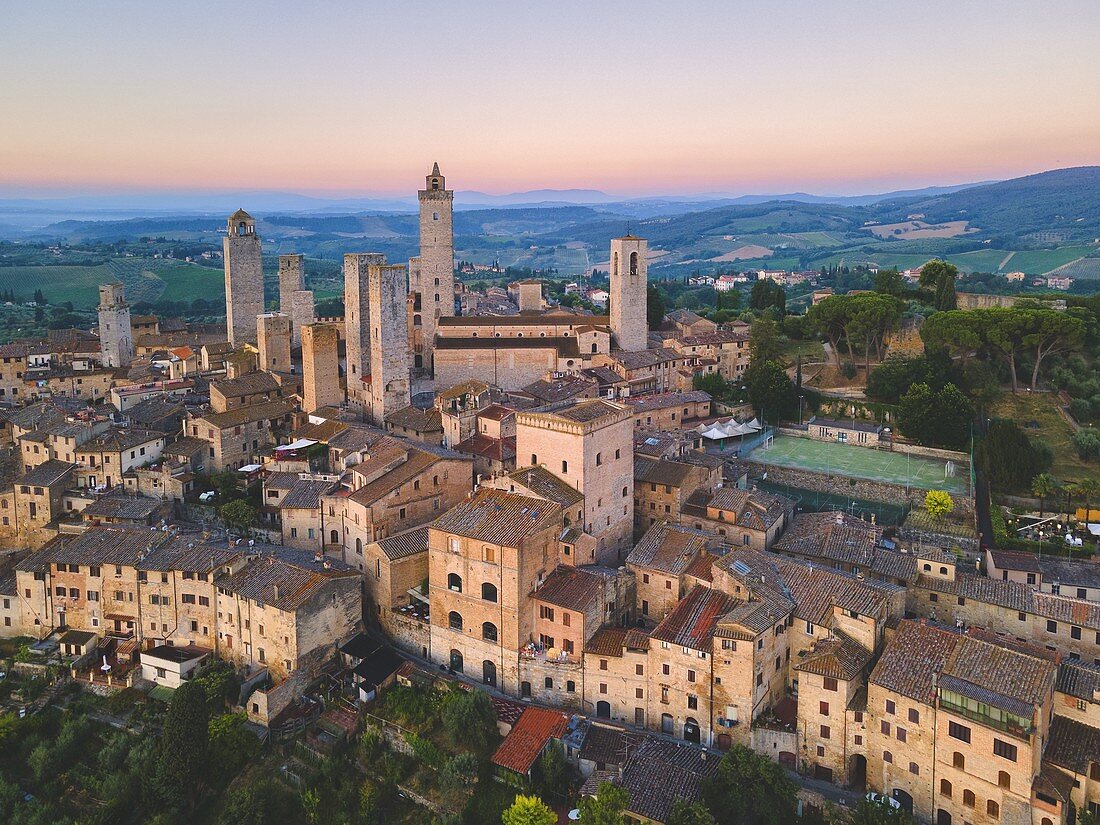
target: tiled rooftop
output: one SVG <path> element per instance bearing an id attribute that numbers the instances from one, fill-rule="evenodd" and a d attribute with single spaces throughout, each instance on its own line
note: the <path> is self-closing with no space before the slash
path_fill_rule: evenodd
<path id="1" fill-rule="evenodd" d="M 518 547 L 522 540 L 561 521 L 561 507 L 550 501 L 484 488 L 474 497 L 450 509 L 430 526 L 435 529 L 507 547 Z"/>

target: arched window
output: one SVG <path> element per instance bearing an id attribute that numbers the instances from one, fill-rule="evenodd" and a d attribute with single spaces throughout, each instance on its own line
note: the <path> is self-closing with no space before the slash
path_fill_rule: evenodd
<path id="1" fill-rule="evenodd" d="M 632 277 L 638 275 L 639 256 L 637 251 L 631 252 L 629 260 L 629 273 Z"/>
<path id="2" fill-rule="evenodd" d="M 893 763 L 892 753 L 886 750 L 883 754 L 883 761 L 886 763 Z"/>
<path id="3" fill-rule="evenodd" d="M 448 622 L 450 629 L 461 631 L 463 628 L 463 621 L 461 615 L 455 611 L 451 611 L 448 616 Z"/>
<path id="4" fill-rule="evenodd" d="M 965 769 L 965 759 L 964 755 L 959 752 L 953 752 L 952 762 L 954 768 Z"/>
<path id="5" fill-rule="evenodd" d="M 612 273 L 617 275 L 619 270 L 619 253 L 617 252 L 613 252 L 612 259 Z"/>
<path id="6" fill-rule="evenodd" d="M 562 469 L 562 473 L 568 473 L 568 461 L 566 460 L 562 460 L 561 465 Z"/>
<path id="7" fill-rule="evenodd" d="M 498 636 L 497 631 L 497 627 L 492 622 L 484 622 L 482 628 L 482 634 L 484 640 L 495 642 Z"/>
<path id="8" fill-rule="evenodd" d="M 926 572 L 931 572 L 931 565 L 927 563 L 926 562 L 923 566 L 923 570 Z"/>
<path id="9" fill-rule="evenodd" d="M 629 493 L 628 492 L 628 487 L 623 487 L 622 490 L 622 497 L 628 497 Z"/>
<path id="10" fill-rule="evenodd" d="M 422 316 L 419 314 L 414 314 L 413 319 L 413 323 L 414 327 L 420 327 L 422 324 Z"/>
<path id="11" fill-rule="evenodd" d="M 593 353 L 597 353 L 598 349 L 598 347 L 597 343 L 593 343 L 591 346 L 591 352 Z"/>
<path id="12" fill-rule="evenodd" d="M 491 602 L 497 602 L 498 597 L 496 586 L 487 582 L 482 584 L 482 599 Z"/>
<path id="13" fill-rule="evenodd" d="M 455 573 L 449 573 L 447 580 L 447 586 L 449 590 L 461 593 L 462 591 L 462 577 Z"/>
<path id="14" fill-rule="evenodd" d="M 1011 776 L 1005 771 L 998 771 L 998 786 L 1005 789 L 1011 789 Z"/>
<path id="15" fill-rule="evenodd" d="M 337 530 L 331 530 L 330 533 L 330 544 L 339 544 L 339 534 Z"/>
<path id="16" fill-rule="evenodd" d="M 355 550 L 357 554 L 361 555 L 363 547 L 362 538 L 356 538 L 355 545 Z"/>
<path id="17" fill-rule="evenodd" d="M 940 794 L 945 797 L 950 798 L 952 795 L 952 786 L 951 782 L 945 779 L 941 779 L 940 784 Z"/>
<path id="18" fill-rule="evenodd" d="M 939 569 L 940 574 L 943 575 L 947 575 L 948 571 L 947 567 L 942 565 Z"/>
<path id="19" fill-rule="evenodd" d="M 987 814 L 992 817 L 997 818 L 999 817 L 999 805 L 996 801 L 992 800 L 987 800 Z"/>
<path id="20" fill-rule="evenodd" d="M 909 762 L 909 772 L 914 775 L 919 775 L 919 766 L 914 762 Z"/>
<path id="21" fill-rule="evenodd" d="M 972 790 L 966 789 L 963 794 L 963 804 L 968 807 L 975 807 L 975 796 Z"/>

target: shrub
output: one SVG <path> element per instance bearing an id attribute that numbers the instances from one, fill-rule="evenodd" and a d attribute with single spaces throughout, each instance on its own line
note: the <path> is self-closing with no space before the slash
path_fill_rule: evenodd
<path id="1" fill-rule="evenodd" d="M 416 757 L 424 764 L 437 770 L 443 768 L 446 757 L 443 751 L 430 741 L 414 733 L 410 733 L 405 736 L 406 741 L 410 745 Z"/>
<path id="2" fill-rule="evenodd" d="M 444 786 L 451 789 L 457 789 L 467 785 L 471 785 L 476 780 L 478 772 L 478 759 L 471 753 L 461 753 L 447 760 L 441 770 L 441 780 Z"/>
<path id="3" fill-rule="evenodd" d="M 1100 435 L 1090 429 L 1082 429 L 1073 436 L 1073 444 L 1078 454 L 1082 459 L 1090 461 L 1100 460 Z"/>

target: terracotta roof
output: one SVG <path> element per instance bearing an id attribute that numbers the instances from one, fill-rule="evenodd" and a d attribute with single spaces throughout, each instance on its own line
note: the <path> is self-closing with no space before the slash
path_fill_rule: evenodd
<path id="1" fill-rule="evenodd" d="M 478 411 L 477 418 L 484 418 L 488 420 L 500 421 L 515 413 L 514 409 L 498 404 L 492 404 Z"/>
<path id="2" fill-rule="evenodd" d="M 1056 685 L 1057 690 L 1068 695 L 1091 702 L 1100 701 L 1100 664 L 1077 661 L 1065 661 L 1060 664 Z"/>
<path id="3" fill-rule="evenodd" d="M 775 551 L 820 558 L 868 567 L 873 563 L 875 546 L 881 541 L 882 528 L 845 513 L 837 512 L 800 513 L 795 517 L 774 546 Z"/>
<path id="4" fill-rule="evenodd" d="M 932 704 L 936 696 L 936 681 L 961 637 L 959 633 L 934 625 L 906 620 L 901 622 L 894 638 L 886 647 L 871 674 L 869 682 L 927 705 Z"/>
<path id="5" fill-rule="evenodd" d="M 532 706 L 526 708 L 513 728 L 492 757 L 492 762 L 496 765 L 519 774 L 528 775 L 548 741 L 552 739 L 559 739 L 566 731 L 569 719 L 560 712 Z"/>
<path id="6" fill-rule="evenodd" d="M 575 612 L 586 613 L 593 605 L 598 603 L 603 592 L 607 578 L 614 575 L 611 571 L 593 572 L 587 569 L 558 565 L 532 594 L 533 599 L 555 605 Z"/>
<path id="7" fill-rule="evenodd" d="M 578 503 L 583 500 L 583 494 L 541 465 L 534 467 L 529 467 L 518 469 L 509 474 L 508 478 L 532 494 L 556 503 L 566 508 Z"/>
<path id="8" fill-rule="evenodd" d="M 624 656 L 624 649 L 642 651 L 649 650 L 649 633 L 643 628 L 626 628 L 610 625 L 599 629 L 587 642 L 584 649 L 584 653 L 603 656 L 620 657 Z"/>
<path id="9" fill-rule="evenodd" d="M 611 726 L 593 723 L 588 728 L 581 748 L 578 755 L 580 759 L 606 765 L 624 766 L 632 752 L 644 742 L 646 735 Z"/>
<path id="10" fill-rule="evenodd" d="M 123 451 L 159 440 L 165 439 L 165 433 L 159 431 L 135 429 L 129 430 L 110 429 L 76 447 L 77 454 L 90 453 Z"/>
<path id="11" fill-rule="evenodd" d="M 636 413 L 645 412 L 655 410 L 678 407 L 684 404 L 709 402 L 713 399 L 709 393 L 702 391 L 690 391 L 688 392 L 671 392 L 628 397 L 623 401 Z"/>
<path id="12" fill-rule="evenodd" d="M 532 397 L 544 403 L 550 403 L 559 402 L 574 398 L 584 393 L 594 393 L 598 387 L 597 383 L 578 376 L 568 376 L 558 379 L 540 379 L 521 388 L 518 392 Z"/>
<path id="13" fill-rule="evenodd" d="M 561 507 L 552 502 L 491 489 L 483 489 L 474 497 L 450 509 L 430 526 L 434 529 L 508 547 L 519 547 L 522 540 L 561 521 Z"/>
<path id="14" fill-rule="evenodd" d="M 135 566 L 158 546 L 168 540 L 168 534 L 144 527 L 112 525 L 100 527 L 93 527 L 78 535 L 60 535 L 48 542 L 39 552 L 17 564 L 17 569 L 23 570 L 30 569 L 27 565 L 56 564 L 98 565 L 109 564 Z"/>
<path id="15" fill-rule="evenodd" d="M 1002 569 L 1015 570 L 1029 572 L 1040 572 L 1037 555 L 1030 553 L 992 549 L 989 552 L 996 567 Z"/>
<path id="16" fill-rule="evenodd" d="M 610 316 L 576 316 L 571 313 L 567 315 L 563 314 L 557 317 L 553 314 L 544 313 L 536 315 L 496 316 L 465 316 L 443 317 L 437 319 L 439 327 L 486 326 L 513 326 L 517 325 L 532 326 L 573 326 L 573 321 L 582 321 L 587 324 L 610 325 Z"/>
<path id="17" fill-rule="evenodd" d="M 438 408 L 421 409 L 414 406 L 407 406 L 394 411 L 385 417 L 385 422 L 395 427 L 399 426 L 419 432 L 442 432 L 441 413 Z"/>
<path id="18" fill-rule="evenodd" d="M 196 453 L 201 451 L 205 453 L 209 446 L 209 442 L 205 440 L 195 437 L 183 437 L 167 445 L 162 452 L 166 455 L 192 456 Z"/>
<path id="19" fill-rule="evenodd" d="M 319 507 L 321 497 L 333 490 L 336 482 L 319 480 L 303 479 L 298 478 L 294 483 L 279 505 L 279 509 L 315 509 Z"/>
<path id="20" fill-rule="evenodd" d="M 934 576 L 918 575 L 916 582 L 918 587 L 996 605 L 1020 612 L 1028 612 L 1045 618 L 1077 625 L 1100 631 L 1100 604 L 1070 597 L 1035 591 L 1031 586 L 1021 583 L 956 572 L 955 579 L 949 580 Z"/>
<path id="21" fill-rule="evenodd" d="M 679 488 L 693 475 L 694 466 L 689 464 L 670 459 L 656 459 L 643 456 L 635 456 L 634 465 L 634 481 L 640 483 L 650 483 L 667 485 Z"/>
<path id="22" fill-rule="evenodd" d="M 426 552 L 428 548 L 428 526 L 423 526 L 381 539 L 376 543 L 389 560 L 395 561 L 410 557 L 422 552 Z"/>
<path id="23" fill-rule="evenodd" d="M 1090 762 L 1100 762 L 1100 729 L 1060 715 L 1055 715 L 1052 719 L 1048 736 L 1044 760 L 1079 774 L 1088 774 Z"/>
<path id="24" fill-rule="evenodd" d="M 435 350 L 482 349 L 554 349 L 562 355 L 580 357 L 577 341 L 574 337 L 516 338 L 512 337 L 479 337 L 475 338 L 436 336 Z"/>
<path id="25" fill-rule="evenodd" d="M 683 337 L 677 339 L 682 346 L 718 345 L 727 343 L 744 342 L 748 341 L 750 337 L 748 333 L 719 330 L 718 331 Z"/>
<path id="26" fill-rule="evenodd" d="M 625 417 L 626 409 L 613 402 L 602 399 L 593 399 L 578 402 L 570 406 L 552 412 L 531 414 L 583 424 L 608 419 L 614 419 L 619 420 Z"/>
<path id="27" fill-rule="evenodd" d="M 838 632 L 833 636 L 816 642 L 811 650 L 795 665 L 795 669 L 850 682 L 862 674 L 871 658 L 872 653 L 846 634 Z"/>
<path id="28" fill-rule="evenodd" d="M 676 800 L 683 800 L 689 804 L 702 798 L 702 782 L 718 773 L 720 759 L 714 754 L 708 755 L 703 751 L 689 745 L 666 741 L 649 736 L 632 753 L 622 771 L 621 785 L 627 790 L 629 797 L 627 811 L 655 822 L 667 822 Z"/>
<path id="29" fill-rule="evenodd" d="M 714 557 L 705 552 L 697 556 L 684 572 L 684 575 L 690 576 L 710 582 L 713 578 L 713 567 Z"/>
<path id="30" fill-rule="evenodd" d="M 146 519 L 165 504 L 164 500 L 143 496 L 136 496 L 114 494 L 101 497 L 87 506 L 82 512 L 85 519 L 96 518 Z"/>
<path id="31" fill-rule="evenodd" d="M 658 522 L 649 529 L 627 557 L 626 564 L 660 571 L 677 576 L 687 570 L 693 560 L 716 542 L 715 537 L 710 533 L 666 522 Z"/>
<path id="32" fill-rule="evenodd" d="M 208 413 L 197 417 L 214 427 L 221 429 L 262 420 L 280 418 L 288 415 L 294 411 L 296 406 L 295 402 L 289 399 L 280 399 L 257 404 L 253 404 L 241 407 L 221 413 Z"/>
<path id="33" fill-rule="evenodd" d="M 454 446 L 456 452 L 478 456 L 494 461 L 505 462 L 513 462 L 516 456 L 516 438 L 512 436 L 498 439 L 481 433 L 477 433 Z"/>
<path id="34" fill-rule="evenodd" d="M 711 645 L 710 641 L 719 618 L 736 604 L 732 598 L 721 592 L 697 584 L 677 605 L 669 615 L 659 623 L 652 633 L 651 638 L 698 650 L 710 650 Z"/>
<path id="35" fill-rule="evenodd" d="M 236 573 L 218 578 L 215 583 L 221 589 L 248 599 L 286 611 L 295 611 L 309 601 L 325 583 L 337 578 L 358 577 L 360 573 L 341 562 L 329 559 L 317 561 L 312 553 L 284 547 L 270 548 L 264 547 L 259 558 Z"/>
<path id="36" fill-rule="evenodd" d="M 230 379 L 222 379 L 211 382 L 210 387 L 227 398 L 237 398 L 260 393 L 275 393 L 280 389 L 280 385 L 274 376 L 267 372 L 261 371 Z"/>

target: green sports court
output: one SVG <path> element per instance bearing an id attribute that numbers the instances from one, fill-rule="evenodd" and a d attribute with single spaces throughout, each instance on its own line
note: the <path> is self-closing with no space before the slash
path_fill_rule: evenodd
<path id="1" fill-rule="evenodd" d="M 747 458 L 759 463 L 909 486 L 921 489 L 938 489 L 961 495 L 969 495 L 969 467 L 964 464 L 956 465 L 945 460 L 906 454 L 904 446 L 899 445 L 894 452 L 851 445 L 833 441 L 823 441 L 806 438 L 781 436 L 768 440 L 748 454 Z"/>

